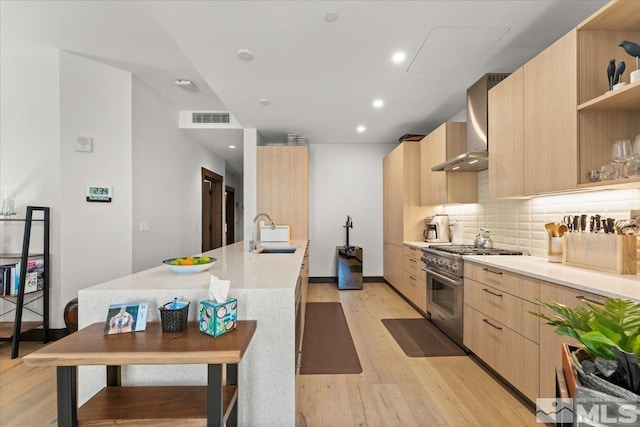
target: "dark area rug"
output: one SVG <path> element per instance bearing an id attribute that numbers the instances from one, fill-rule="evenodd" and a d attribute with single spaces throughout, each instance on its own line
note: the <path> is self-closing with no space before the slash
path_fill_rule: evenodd
<path id="1" fill-rule="evenodd" d="M 382 322 L 408 357 L 432 357 L 455 356 L 463 356 L 467 353 L 428 320 L 424 318 L 418 318 L 414 319 L 381 319 Z"/>
<path id="2" fill-rule="evenodd" d="M 307 303 L 306 308 L 305 325 L 300 374 L 358 374 L 363 371 L 354 345 L 341 303 L 325 302 Z"/>

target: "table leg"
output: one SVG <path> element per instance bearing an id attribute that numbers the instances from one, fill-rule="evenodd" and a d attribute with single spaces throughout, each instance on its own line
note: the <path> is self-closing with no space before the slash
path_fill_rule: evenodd
<path id="1" fill-rule="evenodd" d="M 121 386 L 121 366 L 115 365 L 108 365 L 106 368 L 107 387 L 117 387 Z"/>
<path id="2" fill-rule="evenodd" d="M 222 377 L 222 364 L 208 364 L 207 397 L 207 427 L 223 427 L 224 425 L 223 390 Z"/>
<path id="3" fill-rule="evenodd" d="M 77 411 L 77 366 L 57 366 L 57 387 L 58 425 L 61 427 L 74 427 L 78 426 Z"/>
<path id="4" fill-rule="evenodd" d="M 227 385 L 238 385 L 238 364 L 227 364 Z M 227 423 L 227 427 L 236 427 L 238 424 L 238 398 L 234 403 L 228 418 Z"/>

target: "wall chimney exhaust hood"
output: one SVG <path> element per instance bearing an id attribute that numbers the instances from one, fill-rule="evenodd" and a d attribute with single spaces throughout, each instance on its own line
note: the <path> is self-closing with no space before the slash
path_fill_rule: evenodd
<path id="1" fill-rule="evenodd" d="M 490 73 L 485 75 L 467 89 L 467 152 L 457 156 L 433 167 L 431 171 L 448 171 L 452 172 L 461 171 L 480 171 L 488 168 L 488 91 L 509 75 L 508 73 Z"/>

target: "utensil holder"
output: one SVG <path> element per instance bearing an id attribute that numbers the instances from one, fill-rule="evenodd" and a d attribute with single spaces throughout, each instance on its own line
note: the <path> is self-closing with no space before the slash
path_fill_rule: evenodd
<path id="1" fill-rule="evenodd" d="M 176 309 L 169 308 L 173 303 L 172 301 L 160 307 L 159 307 L 161 318 L 162 332 L 178 332 L 184 330 L 187 325 L 189 302 L 183 307 Z"/>
<path id="2" fill-rule="evenodd" d="M 551 262 L 558 263 L 562 262 L 563 258 L 563 238 L 559 237 L 549 237 L 548 246 L 548 261 Z"/>

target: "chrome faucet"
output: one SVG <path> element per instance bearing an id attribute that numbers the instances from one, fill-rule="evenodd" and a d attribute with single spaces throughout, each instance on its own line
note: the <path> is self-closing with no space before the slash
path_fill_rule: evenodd
<path id="1" fill-rule="evenodd" d="M 265 216 L 269 220 L 271 229 L 275 231 L 275 225 L 271 217 L 266 213 L 258 213 L 255 217 L 253 221 L 252 238 L 250 242 L 249 243 L 249 251 L 254 251 L 258 248 L 259 241 L 256 241 L 256 225 L 257 219 L 261 216 Z"/>

